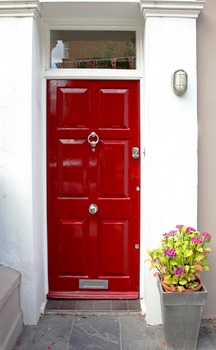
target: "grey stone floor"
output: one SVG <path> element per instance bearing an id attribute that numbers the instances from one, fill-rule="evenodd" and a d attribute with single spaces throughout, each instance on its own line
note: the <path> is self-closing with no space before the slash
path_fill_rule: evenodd
<path id="1" fill-rule="evenodd" d="M 163 331 L 161 326 L 150 326 L 146 325 L 144 317 L 139 315 L 111 316 L 83 316 L 61 315 L 47 314 L 41 317 L 41 318 L 36 326 L 24 326 L 23 330 L 13 349 L 25 350 L 23 349 L 34 350 L 43 350 L 47 349 L 54 350 L 122 350 L 162 350 L 166 349 L 163 337 Z M 197 350 L 216 350 L 216 320 L 206 320 L 201 323 L 199 340 Z M 190 349 L 181 349 L 184 350 L 192 350 Z"/>

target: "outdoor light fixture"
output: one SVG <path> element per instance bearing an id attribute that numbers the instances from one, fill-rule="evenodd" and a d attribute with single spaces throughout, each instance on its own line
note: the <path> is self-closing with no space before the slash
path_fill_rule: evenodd
<path id="1" fill-rule="evenodd" d="M 180 69 L 173 73 L 172 80 L 172 88 L 175 94 L 179 96 L 183 95 L 186 91 L 188 86 L 188 76 L 186 72 L 184 70 Z"/>

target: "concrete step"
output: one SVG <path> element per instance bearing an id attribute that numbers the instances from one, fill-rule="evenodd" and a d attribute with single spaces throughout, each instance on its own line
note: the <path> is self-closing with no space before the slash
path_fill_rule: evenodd
<path id="1" fill-rule="evenodd" d="M 0 265 L 0 350 L 11 350 L 13 347 L 22 329 L 23 323 L 22 317 L 22 313 L 20 309 L 20 286 L 21 276 L 19 272 L 9 267 L 3 266 L 5 265 Z"/>

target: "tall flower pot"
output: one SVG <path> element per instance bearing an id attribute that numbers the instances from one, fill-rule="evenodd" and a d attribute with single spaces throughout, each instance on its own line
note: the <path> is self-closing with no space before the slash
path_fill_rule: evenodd
<path id="1" fill-rule="evenodd" d="M 203 285 L 200 291 L 192 292 L 188 293 L 182 292 L 165 292 L 162 287 L 158 279 L 158 286 L 160 295 L 162 316 L 164 334 L 167 350 L 196 350 L 202 314 L 203 309 L 203 305 L 205 305 L 207 297 L 207 290 Z"/>

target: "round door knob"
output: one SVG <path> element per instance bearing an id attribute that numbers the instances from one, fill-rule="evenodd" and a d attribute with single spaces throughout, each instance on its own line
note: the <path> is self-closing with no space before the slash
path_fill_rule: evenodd
<path id="1" fill-rule="evenodd" d="M 90 204 L 89 209 L 90 214 L 96 214 L 98 210 L 98 206 L 95 204 Z"/>

